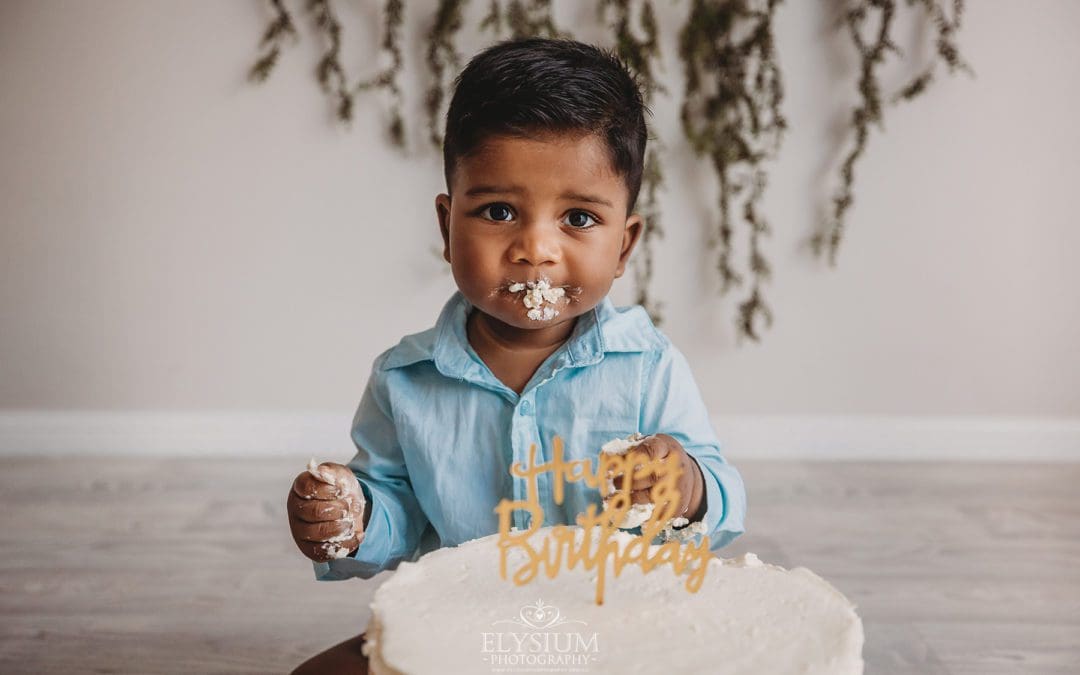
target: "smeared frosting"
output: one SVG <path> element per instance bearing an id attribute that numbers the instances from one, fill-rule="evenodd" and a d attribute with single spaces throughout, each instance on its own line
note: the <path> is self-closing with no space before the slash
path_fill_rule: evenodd
<path id="1" fill-rule="evenodd" d="M 357 537 L 356 519 L 363 516 L 366 505 L 366 500 L 357 480 L 354 476 L 334 475 L 328 473 L 322 465 L 312 458 L 307 465 L 307 472 L 320 482 L 328 485 L 335 486 L 335 498 L 345 500 L 348 510 L 346 515 L 338 521 L 348 526 L 343 532 L 326 540 L 321 546 L 328 556 L 334 559 L 340 559 L 349 555 L 351 549 L 339 544 Z"/>
<path id="2" fill-rule="evenodd" d="M 523 293 L 521 299 L 524 307 L 528 309 L 527 315 L 530 320 L 550 320 L 559 314 L 559 310 L 555 306 L 559 300 L 566 296 L 566 288 L 559 286 L 553 286 L 548 278 L 542 278 L 536 281 L 518 282 L 509 283 L 507 290 L 511 293 Z"/>
<path id="3" fill-rule="evenodd" d="M 698 535 L 705 533 L 705 525 L 702 520 L 688 525 L 689 519 L 682 517 L 675 517 L 667 522 L 661 530 L 660 535 L 663 540 L 668 541 L 673 540 L 686 541 Z M 601 447 L 601 453 L 624 456 L 649 437 L 635 432 L 624 438 L 618 438 L 610 440 Z M 651 518 L 655 507 L 653 503 L 631 504 L 624 517 L 623 522 L 618 526 L 622 529 L 631 529 L 641 526 Z M 608 479 L 606 494 L 611 495 L 615 489 L 613 481 Z M 603 503 L 604 511 L 608 511 L 610 499 L 605 499 Z"/>

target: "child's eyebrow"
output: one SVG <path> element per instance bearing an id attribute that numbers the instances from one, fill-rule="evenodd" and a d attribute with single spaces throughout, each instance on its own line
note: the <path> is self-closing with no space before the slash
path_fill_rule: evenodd
<path id="1" fill-rule="evenodd" d="M 465 194 L 467 196 L 473 196 L 489 194 L 520 194 L 525 192 L 524 188 L 517 186 L 511 186 L 505 187 L 489 185 L 482 185 L 468 189 Z M 565 192 L 560 195 L 560 199 L 599 204 L 612 208 L 612 203 L 608 200 L 598 196 L 575 192 Z"/>

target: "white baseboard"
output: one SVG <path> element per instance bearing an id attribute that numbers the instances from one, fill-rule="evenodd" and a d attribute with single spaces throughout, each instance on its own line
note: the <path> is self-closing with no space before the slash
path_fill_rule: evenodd
<path id="1" fill-rule="evenodd" d="M 920 416 L 713 416 L 712 421 L 730 457 L 748 459 L 898 461 L 1080 461 L 1080 418 Z"/>
<path id="2" fill-rule="evenodd" d="M 317 412 L 171 412 L 0 411 L 0 456 L 64 456 L 79 455 L 98 456 L 197 457 L 350 456 L 355 452 L 350 439 L 351 413 L 341 414 Z"/>
<path id="3" fill-rule="evenodd" d="M 775 459 L 797 460 L 926 461 L 1080 461 L 1080 418 L 828 416 L 716 416 L 712 419 L 727 457 L 734 460 Z M 350 457 L 354 450 L 349 437 L 351 413 L 300 412 L 286 413 L 0 411 L 0 456 L 18 456 L 275 457 Z"/>

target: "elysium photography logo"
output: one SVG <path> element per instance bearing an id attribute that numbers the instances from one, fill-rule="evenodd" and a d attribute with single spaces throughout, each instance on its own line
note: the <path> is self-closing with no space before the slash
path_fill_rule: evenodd
<path id="1" fill-rule="evenodd" d="M 595 570 L 595 606 L 602 606 L 609 564 L 616 578 L 627 564 L 638 563 L 646 573 L 661 564 L 670 564 L 676 575 L 686 575 L 685 589 L 694 594 L 700 590 L 711 554 L 708 536 L 702 536 L 699 543 L 683 545 L 677 539 L 653 546 L 649 544 L 677 517 L 673 510 L 680 500 L 676 482 L 680 469 L 638 450 L 624 454 L 602 453 L 595 469 L 589 459 L 565 461 L 560 437 L 554 436 L 551 462 L 537 465 L 535 443 L 530 446 L 527 463 L 513 463 L 509 473 L 526 481 L 526 500 L 501 500 L 494 510 L 499 518 L 499 577 L 522 587 L 542 574 L 554 580 L 564 565 L 586 572 Z M 584 621 L 564 618 L 558 607 L 538 602 L 521 607 L 517 617 L 492 622 L 493 627 L 512 626 L 481 633 L 481 658 L 495 672 L 587 672 L 600 662 L 598 631 L 588 631 Z M 552 474 L 552 498 L 556 504 L 563 504 L 565 482 L 581 481 L 595 489 L 619 476 L 627 477 L 616 491 L 604 490 L 605 509 L 598 513 L 596 504 L 591 504 L 577 518 L 581 536 L 571 528 L 556 524 L 541 542 L 531 538 L 545 520 L 539 494 L 538 475 L 548 473 Z M 654 474 L 660 478 L 648 491 L 655 508 L 641 527 L 642 535 L 615 537 L 631 506 L 630 489 L 633 482 Z M 528 529 L 511 528 L 511 515 L 519 509 L 527 512 L 530 521 Z M 511 558 L 517 567 L 511 574 Z"/>
<path id="2" fill-rule="evenodd" d="M 599 660 L 599 641 L 597 632 L 587 630 L 586 622 L 563 617 L 559 609 L 538 599 L 535 603 L 521 607 L 517 617 L 495 621 L 491 625 L 500 627 L 493 631 L 481 633 L 481 657 L 483 662 L 489 664 L 492 672 L 589 672 L 589 666 Z"/>

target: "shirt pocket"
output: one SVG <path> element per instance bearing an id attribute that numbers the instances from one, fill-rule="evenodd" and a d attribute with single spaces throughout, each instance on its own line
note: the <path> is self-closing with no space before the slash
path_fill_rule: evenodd
<path id="1" fill-rule="evenodd" d="M 562 438 L 564 462 L 590 461 L 589 474 L 594 475 L 598 467 L 601 447 L 607 442 L 617 438 L 622 438 L 636 431 L 637 415 L 629 411 L 616 414 L 611 412 L 600 416 L 573 415 L 565 421 L 554 434 Z M 590 486 L 584 479 L 567 483 L 564 489 L 564 500 L 563 504 L 549 503 L 545 510 L 545 524 L 575 524 L 578 515 L 584 514 L 590 505 L 594 505 L 598 513 L 601 509 L 600 486 Z M 540 482 L 546 492 L 550 492 L 552 487 L 550 473 L 541 474 Z"/>
<path id="2" fill-rule="evenodd" d="M 626 437 L 638 431 L 638 415 L 627 412 L 622 414 L 609 414 L 601 416 L 574 416 L 570 423 L 571 431 L 568 441 L 572 446 L 564 450 L 566 457 L 572 459 L 590 458 L 595 459 L 599 454 L 603 445 L 612 440 Z"/>

